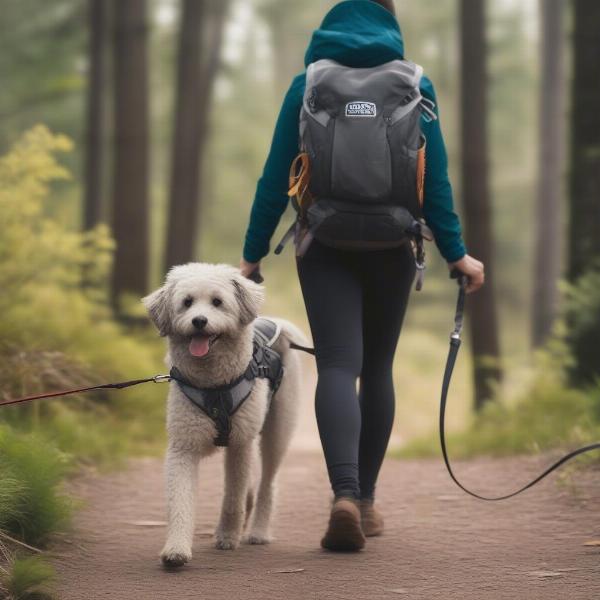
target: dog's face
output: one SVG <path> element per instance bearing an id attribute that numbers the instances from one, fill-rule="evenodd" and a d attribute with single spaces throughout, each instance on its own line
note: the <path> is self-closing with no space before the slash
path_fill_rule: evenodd
<path id="1" fill-rule="evenodd" d="M 237 269 L 229 265 L 200 263 L 189 263 L 184 265 L 173 267 L 168 273 L 165 284 L 142 300 L 149 313 L 150 317 L 162 336 L 167 336 L 180 342 L 187 342 L 190 356 L 200 359 L 207 357 L 222 338 L 235 338 L 243 327 L 249 324 L 256 318 L 263 300 L 263 287 L 243 277 Z"/>

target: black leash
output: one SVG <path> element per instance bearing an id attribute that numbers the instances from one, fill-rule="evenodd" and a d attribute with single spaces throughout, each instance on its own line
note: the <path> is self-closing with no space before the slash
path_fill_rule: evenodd
<path id="1" fill-rule="evenodd" d="M 450 346 L 443 379 L 440 405 L 439 426 L 440 443 L 445 464 L 450 476 L 457 486 L 468 494 L 478 499 L 486 501 L 502 501 L 518 495 L 537 484 L 562 465 L 577 456 L 590 451 L 600 449 L 600 442 L 591 444 L 572 451 L 551 465 L 537 477 L 522 487 L 511 493 L 496 497 L 486 497 L 473 492 L 464 486 L 457 478 L 453 472 L 447 452 L 445 432 L 445 417 L 449 387 L 453 371 L 461 344 L 461 335 L 463 323 L 467 281 L 467 277 L 453 270 L 451 277 L 458 280 L 459 288 L 455 317 L 455 327 L 450 338 Z"/>
<path id="2" fill-rule="evenodd" d="M 296 344 L 295 342 L 291 342 L 290 344 L 290 348 L 300 350 L 305 352 L 314 356 L 315 352 L 314 348 L 311 348 Z"/>

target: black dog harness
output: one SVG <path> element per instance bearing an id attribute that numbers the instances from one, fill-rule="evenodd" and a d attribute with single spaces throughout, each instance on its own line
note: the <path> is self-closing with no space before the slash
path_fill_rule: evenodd
<path id="1" fill-rule="evenodd" d="M 239 377 L 228 384 L 221 386 L 208 388 L 200 388 L 196 387 L 186 380 L 177 368 L 173 367 L 170 372 L 170 378 L 176 381 L 184 395 L 204 412 L 214 423 L 217 430 L 217 436 L 214 440 L 215 446 L 228 446 L 231 429 L 231 418 L 250 395 L 256 378 L 268 378 L 270 390 L 269 401 L 280 385 L 284 370 L 280 354 L 271 347 L 279 337 L 281 330 L 280 326 L 272 320 L 260 316 L 254 322 L 253 355 L 244 373 Z"/>

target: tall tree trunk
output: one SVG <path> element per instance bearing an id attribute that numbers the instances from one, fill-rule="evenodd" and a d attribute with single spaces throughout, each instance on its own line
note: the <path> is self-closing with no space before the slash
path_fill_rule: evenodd
<path id="1" fill-rule="evenodd" d="M 475 408 L 479 410 L 492 395 L 494 384 L 501 379 L 496 303 L 494 292 L 494 251 L 488 170 L 487 101 L 486 97 L 487 87 L 485 25 L 485 2 L 481 0 L 461 0 L 460 7 L 461 41 L 461 62 L 462 72 L 461 81 L 462 109 L 461 113 L 462 177 L 466 240 L 470 253 L 485 263 L 486 271 L 486 285 L 469 299 L 470 332 L 474 363 Z"/>
<path id="2" fill-rule="evenodd" d="M 106 55 L 107 6 L 105 0 L 88 0 L 89 46 L 89 71 L 87 93 L 87 115 L 86 138 L 85 177 L 84 181 L 85 189 L 83 223 L 84 230 L 90 230 L 102 220 L 102 197 L 104 138 L 103 134 L 105 110 Z"/>
<path id="3" fill-rule="evenodd" d="M 181 18 L 178 65 L 175 119 L 166 250 L 165 271 L 172 266 L 193 260 L 198 239 L 197 233 L 202 201 L 202 169 L 204 150 L 206 145 L 213 87 L 220 63 L 223 31 L 228 2 L 224 0 L 184 0 Z"/>
<path id="4" fill-rule="evenodd" d="M 113 5 L 115 23 L 114 36 L 114 106 L 115 128 L 114 151 L 113 229 L 117 246 L 113 274 L 112 300 L 115 308 L 119 310 L 119 296 L 124 292 L 140 295 L 147 293 L 148 265 L 149 261 L 148 244 L 149 207 L 148 196 L 149 150 L 149 115 L 146 0 L 114 0 Z"/>
<path id="5" fill-rule="evenodd" d="M 538 348 L 545 342 L 551 330 L 557 310 L 558 298 L 557 282 L 561 272 L 562 243 L 561 216 L 562 182 L 561 171 L 564 143 L 564 39 L 563 28 L 564 0 L 539 0 L 541 19 L 541 53 L 542 77 L 539 107 L 539 121 L 538 180 L 537 189 L 535 261 L 533 274 L 534 284 L 532 303 L 532 345 Z"/>
<path id="6" fill-rule="evenodd" d="M 600 297 L 596 283 L 600 272 L 600 64 L 600 3 L 589 0 L 574 0 L 573 57 L 574 61 L 572 87 L 569 200 L 570 223 L 569 228 L 569 278 L 572 282 L 581 284 L 575 289 L 578 296 L 570 301 L 567 313 L 568 335 L 567 339 L 574 359 L 569 368 L 571 384 L 582 387 L 591 385 L 600 380 L 600 362 L 598 358 L 598 340 L 600 336 Z"/>
<path id="7" fill-rule="evenodd" d="M 600 63 L 600 2 L 592 0 L 574 0 L 574 69 L 572 103 L 572 117 L 570 159 L 570 226 L 569 239 L 570 245 L 569 278 L 573 281 L 600 258 Z"/>

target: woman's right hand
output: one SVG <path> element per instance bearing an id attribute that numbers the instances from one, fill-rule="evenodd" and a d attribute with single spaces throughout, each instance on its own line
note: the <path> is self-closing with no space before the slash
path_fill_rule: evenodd
<path id="1" fill-rule="evenodd" d="M 243 276 L 248 277 L 260 266 L 260 262 L 253 263 L 249 262 L 242 258 L 240 261 L 240 271 Z"/>
<path id="2" fill-rule="evenodd" d="M 449 264 L 450 270 L 456 269 L 466 276 L 468 280 L 466 291 L 468 294 L 478 291 L 483 285 L 485 280 L 484 265 L 482 262 L 466 254 L 459 260 Z"/>

